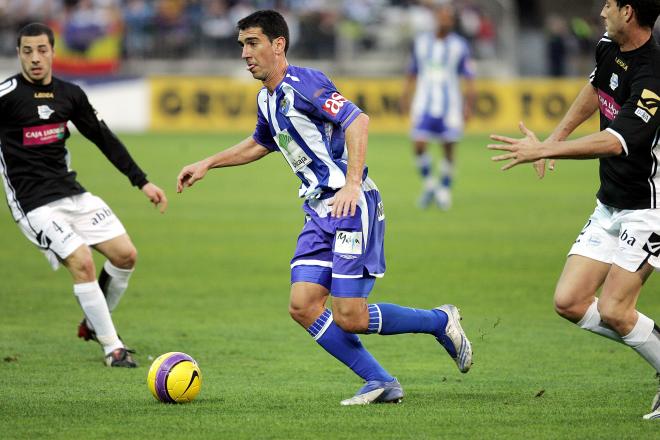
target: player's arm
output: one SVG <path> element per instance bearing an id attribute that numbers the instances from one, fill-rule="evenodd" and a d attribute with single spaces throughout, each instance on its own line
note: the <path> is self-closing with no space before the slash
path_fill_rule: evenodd
<path id="1" fill-rule="evenodd" d="M 411 100 L 414 95 L 416 88 L 417 82 L 417 78 L 416 74 L 408 73 L 404 79 L 403 89 L 402 94 L 400 100 L 400 110 L 402 114 L 407 114 L 410 110 Z"/>
<path id="2" fill-rule="evenodd" d="M 458 75 L 462 76 L 463 113 L 464 119 L 466 122 L 471 118 L 474 107 L 476 101 L 475 72 L 474 62 L 471 56 L 470 50 L 466 42 L 464 49 L 464 53 L 458 65 Z"/>
<path id="3" fill-rule="evenodd" d="M 493 157 L 493 161 L 511 161 L 502 167 L 503 171 L 520 164 L 535 162 L 543 159 L 591 159 L 619 155 L 624 152 L 623 146 L 619 138 L 610 131 L 606 130 L 570 141 L 551 141 L 540 142 L 534 133 L 520 122 L 519 126 L 521 131 L 526 137 L 518 139 L 497 135 L 491 135 L 491 139 L 504 143 L 488 145 L 488 149 L 506 151 L 507 153 Z"/>
<path id="4" fill-rule="evenodd" d="M 579 126 L 591 117 L 598 108 L 599 103 L 597 93 L 591 82 L 588 82 L 581 90 L 565 115 L 557 126 L 546 140 L 548 142 L 563 141 Z M 533 164 L 539 178 L 543 178 L 545 174 L 545 158 Z M 549 170 L 554 170 L 554 160 L 550 161 Z"/>
<path id="5" fill-rule="evenodd" d="M 162 189 L 147 180 L 147 176 L 133 159 L 125 146 L 119 139 L 98 116 L 82 89 L 78 88 L 74 97 L 76 109 L 71 121 L 80 132 L 84 136 L 96 145 L 113 165 L 128 178 L 132 185 L 138 187 L 155 206 L 160 208 L 160 212 L 164 213 L 168 205 L 166 194 Z"/>
<path id="6" fill-rule="evenodd" d="M 203 179 L 209 169 L 242 165 L 253 162 L 260 159 L 272 151 L 261 145 L 251 136 L 233 146 L 197 162 L 183 167 L 177 178 L 177 192 L 181 193 L 185 187 L 190 187 L 197 181 Z"/>
<path id="7" fill-rule="evenodd" d="M 415 49 L 415 42 L 411 48 L 411 54 L 407 69 L 406 70 L 406 74 L 404 81 L 402 93 L 399 104 L 400 104 L 400 110 L 402 114 L 406 114 L 410 112 L 411 102 L 416 90 L 417 84 L 417 77 L 419 70 L 418 62 Z"/>
<path id="8" fill-rule="evenodd" d="M 575 129 L 591 117 L 598 108 L 599 102 L 596 90 L 589 81 L 582 89 L 570 107 L 566 114 L 555 129 L 547 139 L 548 142 L 561 141 L 565 140 Z"/>
<path id="9" fill-rule="evenodd" d="M 360 194 L 362 181 L 362 177 L 365 164 L 368 140 L 368 127 L 369 119 L 366 114 L 360 113 L 350 124 L 345 130 L 345 137 L 348 153 L 348 161 L 346 179 L 345 185 L 337 192 L 332 200 L 329 204 L 332 206 L 331 217 L 339 217 L 355 214 Z"/>
<path id="10" fill-rule="evenodd" d="M 463 108 L 464 112 L 464 120 L 467 121 L 471 118 L 473 112 L 474 106 L 476 99 L 476 91 L 475 82 L 474 78 L 470 77 L 466 77 L 464 80 L 464 89 L 463 96 L 464 104 Z"/>

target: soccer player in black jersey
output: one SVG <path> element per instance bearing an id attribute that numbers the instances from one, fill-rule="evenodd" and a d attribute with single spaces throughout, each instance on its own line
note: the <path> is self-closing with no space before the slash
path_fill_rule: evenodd
<path id="1" fill-rule="evenodd" d="M 660 155 L 660 48 L 650 33 L 660 12 L 660 0 L 607 0 L 601 12 L 607 31 L 596 47 L 596 68 L 563 119 L 545 142 L 539 142 L 535 134 L 520 123 L 520 128 L 525 137 L 517 139 L 496 135 L 490 137 L 504 144 L 489 145 L 490 149 L 507 151 L 492 160 L 509 161 L 502 169 L 508 169 L 522 163 L 533 163 L 540 177 L 545 174 L 545 159 L 583 159 L 598 158 L 600 162 L 600 188 L 597 194 L 597 207 L 573 245 L 556 288 L 554 300 L 557 313 L 587 330 L 629 346 L 643 357 L 656 371 L 660 371 L 660 330 L 653 320 L 636 310 L 636 303 L 642 287 L 655 268 L 660 268 L 660 178 L 658 171 Z M 600 113 L 600 132 L 568 141 L 566 137 L 598 109 Z M 644 419 L 660 419 L 660 391 L 652 402 L 652 410 Z M 595 296 L 600 288 L 600 298 Z"/>
<path id="2" fill-rule="evenodd" d="M 167 206 L 167 197 L 160 188 L 148 181 L 145 174 L 133 160 L 125 147 L 98 116 L 80 87 L 52 76 L 51 68 L 54 54 L 53 30 L 42 24 L 33 22 L 19 31 L 17 41 L 21 72 L 0 84 L 0 172 L 11 213 L 25 236 L 45 253 L 55 270 L 61 262 L 69 271 L 74 281 L 73 291 L 85 315 L 77 334 L 86 340 L 97 340 L 104 349 L 106 365 L 116 367 L 136 367 L 131 354 L 117 335 L 110 313 L 116 306 L 124 292 L 136 262 L 137 251 L 121 223 L 104 201 L 86 191 L 76 180 L 76 173 L 69 168 L 69 155 L 64 143 L 69 136 L 67 122 L 71 121 L 83 135 L 95 144 L 111 162 L 163 212 Z M 107 258 L 98 280 L 90 246 Z"/>

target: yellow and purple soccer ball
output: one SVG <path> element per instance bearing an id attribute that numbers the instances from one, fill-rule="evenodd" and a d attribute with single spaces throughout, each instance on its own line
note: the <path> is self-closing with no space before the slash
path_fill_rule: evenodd
<path id="1" fill-rule="evenodd" d="M 193 401 L 200 391 L 202 382 L 201 372 L 197 363 L 191 356 L 181 352 L 168 352 L 155 359 L 149 370 L 147 378 L 147 384 L 151 392 L 156 399 L 162 402 L 169 403 L 184 403 Z"/>

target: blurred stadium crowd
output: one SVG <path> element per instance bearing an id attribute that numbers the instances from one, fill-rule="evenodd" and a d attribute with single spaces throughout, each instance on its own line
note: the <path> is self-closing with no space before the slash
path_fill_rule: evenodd
<path id="1" fill-rule="evenodd" d="M 238 56 L 235 25 L 237 20 L 257 9 L 273 8 L 283 13 L 291 28 L 291 55 L 300 59 L 355 59 L 396 58 L 404 65 L 411 40 L 417 32 L 433 29 L 433 20 L 425 5 L 434 0 L 0 0 L 0 56 L 11 57 L 15 54 L 15 33 L 24 24 L 34 21 L 59 24 L 62 39 L 69 49 L 84 53 L 93 42 L 109 34 L 120 35 L 121 57 L 125 60 L 222 58 Z M 487 0 L 457 0 L 458 18 L 458 31 L 471 42 L 475 59 L 486 62 L 504 59 L 515 60 L 517 51 L 532 56 L 531 62 L 517 72 L 522 74 L 562 76 L 585 72 L 580 63 L 570 62 L 577 57 L 591 60 L 594 44 L 602 34 L 602 26 L 597 16 L 602 1 L 569 2 L 570 8 L 562 8 L 563 1 Z M 501 32 L 503 28 L 516 27 L 514 38 L 511 33 Z M 507 15 L 516 15 L 512 21 L 506 22 Z"/>

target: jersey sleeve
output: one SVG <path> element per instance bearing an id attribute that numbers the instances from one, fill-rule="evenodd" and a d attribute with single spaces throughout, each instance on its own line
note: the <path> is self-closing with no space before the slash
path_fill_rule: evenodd
<path id="1" fill-rule="evenodd" d="M 148 182 L 146 175 L 133 159 L 124 145 L 108 127 L 103 120 L 99 118 L 96 111 L 92 106 L 83 90 L 76 86 L 73 92 L 73 97 L 75 108 L 71 121 L 82 134 L 99 148 L 111 163 L 129 179 L 132 185 L 141 188 Z"/>
<path id="2" fill-rule="evenodd" d="M 620 139 L 626 156 L 639 149 L 649 151 L 653 146 L 649 143 L 658 142 L 658 130 L 660 126 L 660 78 L 647 74 L 633 81 L 631 88 L 631 95 L 621 108 L 616 117 L 606 129 Z"/>
<path id="3" fill-rule="evenodd" d="M 261 111 L 258 106 L 257 111 L 257 121 L 255 129 L 253 135 L 253 139 L 259 144 L 263 146 L 272 152 L 279 151 L 278 147 L 275 142 L 271 133 L 269 125 L 266 119 L 263 115 Z"/>
<path id="4" fill-rule="evenodd" d="M 419 63 L 417 53 L 417 44 L 415 40 L 411 46 L 410 53 L 410 57 L 406 72 L 409 76 L 414 76 L 418 75 L 419 71 Z"/>
<path id="5" fill-rule="evenodd" d="M 339 92 L 334 84 L 321 72 L 315 71 L 309 85 L 306 84 L 306 98 L 314 109 L 317 114 L 321 119 L 326 120 L 341 126 L 345 130 L 362 111 L 359 107 L 347 99 Z"/>
<path id="6" fill-rule="evenodd" d="M 589 81 L 593 84 L 599 64 L 607 48 L 607 45 L 611 43 L 607 33 L 606 32 L 602 38 L 599 41 L 596 46 L 595 55 L 595 66 L 593 70 L 589 76 Z"/>

